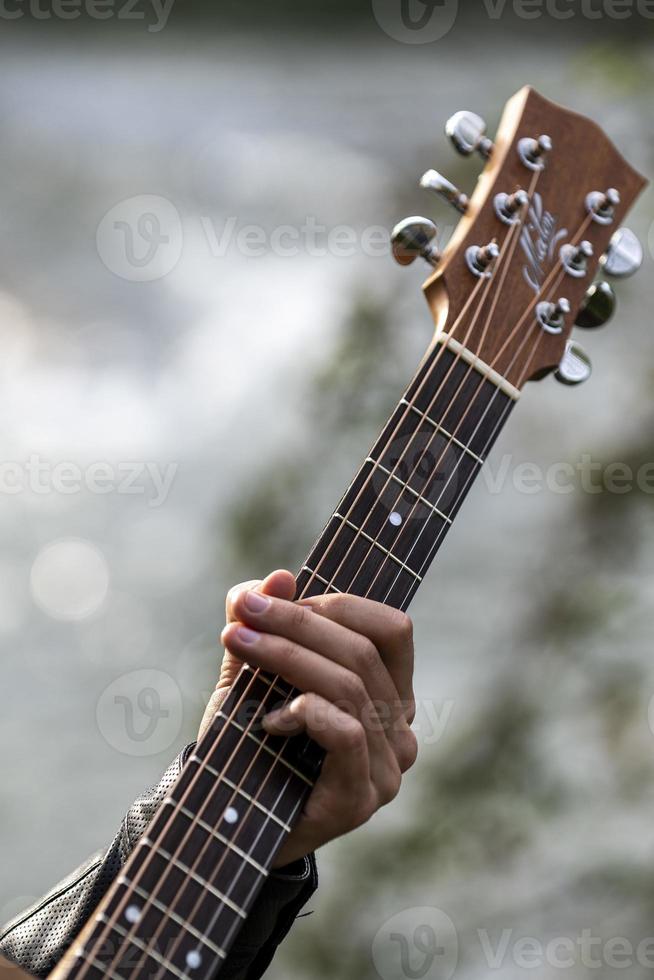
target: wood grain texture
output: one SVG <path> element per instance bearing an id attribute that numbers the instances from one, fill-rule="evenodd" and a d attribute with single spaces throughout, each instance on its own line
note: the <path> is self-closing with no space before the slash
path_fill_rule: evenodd
<path id="1" fill-rule="evenodd" d="M 544 98 L 528 86 L 519 91 L 507 104 L 496 139 L 495 149 L 478 182 L 467 214 L 462 218 L 444 252 L 440 265 L 423 287 L 439 333 L 445 331 L 456 337 L 517 387 L 557 366 L 585 293 L 594 280 L 600 258 L 607 248 L 609 241 L 647 181 L 629 165 L 597 124 Z M 540 195 L 543 211 L 549 212 L 556 222 L 553 236 L 565 229 L 567 233 L 557 243 L 552 255 L 545 256 L 542 266 L 546 276 L 557 267 L 560 244 L 586 239 L 593 244 L 594 254 L 584 278 L 576 279 L 564 274 L 556 290 L 545 288 L 539 297 L 525 279 L 526 254 L 519 241 L 511 256 L 509 248 L 503 261 L 509 266 L 501 290 L 498 274 L 489 281 L 483 304 L 469 299 L 478 282 L 466 265 L 465 252 L 470 245 L 484 246 L 495 239 L 501 249 L 511 229 L 499 220 L 492 203 L 499 192 L 511 194 L 520 188 L 528 191 L 535 176 L 519 158 L 518 143 L 522 137 L 537 138 L 546 133 L 554 142 L 544 170 L 537 177 L 534 190 Z M 536 318 L 532 313 L 510 341 L 510 334 L 537 299 L 557 300 L 562 295 L 569 300 L 572 310 L 562 334 L 551 335 L 534 326 L 533 336 L 540 334 L 538 347 L 526 371 L 527 353 L 516 356 L 517 345 Z M 605 191 L 610 187 L 618 188 L 621 198 L 612 224 L 607 226 L 592 221 L 576 239 L 574 234 L 587 223 L 586 196 L 590 191 Z M 539 233 L 531 231 L 532 238 L 536 241 Z"/>

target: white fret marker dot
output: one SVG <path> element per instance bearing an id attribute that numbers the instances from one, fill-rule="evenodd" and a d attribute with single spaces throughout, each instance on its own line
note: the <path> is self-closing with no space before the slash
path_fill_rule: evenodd
<path id="1" fill-rule="evenodd" d="M 186 962 L 187 966 L 191 969 L 196 969 L 201 965 L 202 961 L 202 957 L 199 951 L 195 950 L 192 950 L 187 953 L 186 958 Z"/>
<path id="2" fill-rule="evenodd" d="M 141 911 L 138 906 L 133 904 L 128 906 L 125 912 L 125 917 L 129 923 L 135 923 L 139 920 L 141 915 Z"/>
<path id="3" fill-rule="evenodd" d="M 401 525 L 402 521 L 402 516 L 397 512 L 392 512 L 389 517 L 389 521 L 393 526 L 397 526 Z"/>
<path id="4" fill-rule="evenodd" d="M 226 810 L 224 814 L 224 818 L 228 823 L 232 824 L 236 823 L 239 817 L 238 811 L 233 807 L 229 806 Z"/>

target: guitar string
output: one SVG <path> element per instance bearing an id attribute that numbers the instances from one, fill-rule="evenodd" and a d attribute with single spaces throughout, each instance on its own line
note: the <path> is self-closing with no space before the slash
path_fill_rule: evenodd
<path id="1" fill-rule="evenodd" d="M 500 389 L 496 388 L 490 401 L 471 435 L 468 445 L 474 439 L 500 393 Z M 513 368 L 517 359 L 521 354 L 526 343 L 533 332 L 538 326 L 538 320 L 535 319 L 516 351 L 511 362 L 508 366 L 507 372 Z M 463 453 L 458 459 L 440 493 L 438 498 L 434 503 L 434 507 L 438 505 L 447 491 L 449 485 L 456 476 L 464 455 Z M 552 294 L 558 289 L 565 276 L 563 269 L 559 269 L 560 260 L 555 266 L 547 279 L 546 284 L 556 273 L 559 277 L 551 287 Z M 431 515 L 425 520 L 422 528 L 411 547 L 405 560 L 406 563 L 433 519 Z M 451 440 L 446 446 L 441 456 L 437 462 L 432 473 L 428 479 L 424 489 L 428 492 L 431 482 L 438 471 L 438 467 L 453 444 Z M 576 239 L 580 238 L 586 230 L 589 219 L 586 219 L 570 240 L 576 244 Z M 474 397 L 468 405 L 453 434 L 455 436 L 466 418 L 474 402 Z M 383 601 L 387 599 L 399 578 L 399 572 L 387 592 Z M 370 587 L 370 591 L 383 567 L 383 561 Z M 513 406 L 510 403 L 501 419 L 504 420 Z M 436 539 L 438 543 L 443 536 L 444 528 L 441 528 Z M 528 310 L 521 319 L 519 326 L 527 319 L 530 311 Z M 408 483 L 420 464 L 420 459 L 409 477 Z M 408 516 L 410 520 L 418 505 L 416 504 L 411 510 Z M 425 567 L 424 560 L 420 570 L 416 570 L 415 574 L 419 576 L 421 571 Z M 541 291 L 533 302 L 540 302 Z M 506 346 L 506 341 L 498 355 L 498 359 Z M 455 502 L 455 508 L 461 498 L 460 493 Z M 487 442 L 483 452 L 487 451 L 490 442 Z M 544 334 L 542 332 L 539 336 L 539 343 Z M 466 490 L 472 481 L 466 482 Z M 437 438 L 437 431 L 431 439 Z M 478 471 L 473 474 L 473 480 L 477 475 Z M 401 532 L 397 539 L 401 540 Z M 489 379 L 487 374 L 484 380 Z M 498 430 L 496 426 L 494 433 Z M 433 554 L 433 549 L 429 554 Z M 426 451 L 429 449 L 430 443 Z M 411 590 L 409 589 L 408 596 Z M 475 395 L 479 392 L 480 388 Z"/>
<path id="2" fill-rule="evenodd" d="M 261 751 L 261 749 L 258 750 Z M 249 684 L 248 687 L 250 686 Z M 253 679 L 254 681 L 254 678 Z M 257 752 L 257 754 L 258 754 L 258 753 Z M 189 786 L 189 788 L 190 788 L 190 787 Z"/>
<path id="3" fill-rule="evenodd" d="M 148 854 L 137 871 L 136 877 L 132 880 L 131 885 L 138 885 L 146 871 L 149 864 L 153 857 L 156 850 L 156 845 L 160 843 L 172 822 L 179 813 L 179 808 L 183 806 L 198 780 L 203 767 L 200 766 L 194 778 L 190 780 L 189 785 L 167 822 L 162 828 L 150 854 Z M 233 708 L 231 720 L 238 711 L 249 690 L 260 672 L 256 670 L 239 702 Z M 113 917 L 114 921 L 118 919 L 130 897 L 128 888 L 126 894 L 118 905 Z M 476 294 L 488 281 L 480 280 L 463 310 L 462 315 L 466 312 L 467 308 L 474 299 Z M 107 930 L 113 927 L 111 920 L 101 932 L 97 939 L 96 943 L 89 952 L 89 956 L 102 941 Z M 194 827 L 194 823 L 191 823 L 178 848 L 173 856 L 176 857 L 179 851 L 183 847 Z M 232 754 L 235 755 L 247 738 L 251 725 L 243 733 Z M 127 943 L 135 932 L 138 923 L 134 923 L 124 938 Z M 218 736 L 212 750 L 213 751 L 221 739 L 223 732 L 229 729 L 227 725 Z M 211 799 L 209 797 L 198 815 L 199 818 Z M 86 968 L 82 967 L 80 978 L 90 967 L 89 963 Z M 293 693 L 292 688 L 286 698 L 286 704 Z M 236 790 L 232 796 L 231 803 L 238 796 Z M 114 963 L 115 959 L 111 961 L 110 966 Z M 422 384 L 426 383 L 426 378 Z M 280 754 L 283 749 L 283 745 Z"/>

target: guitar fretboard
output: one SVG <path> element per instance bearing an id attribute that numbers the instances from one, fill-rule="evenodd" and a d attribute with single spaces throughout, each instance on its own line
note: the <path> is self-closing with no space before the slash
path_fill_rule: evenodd
<path id="1" fill-rule="evenodd" d="M 183 772 L 97 914 L 93 926 L 65 975 L 78 978 L 209 978 L 217 975 L 320 771 L 321 751 L 305 737 L 289 739 L 268 736 L 260 726 L 261 715 L 291 698 L 295 692 L 284 681 L 244 667 L 211 728 L 188 759 Z M 407 609 L 513 406 L 512 397 L 448 347 L 437 347 L 429 354 L 308 557 L 298 577 L 298 597 L 341 591 L 366 596 L 402 609 Z"/>
<path id="2" fill-rule="evenodd" d="M 369 597 L 406 611 L 503 426 L 514 403 L 511 397 L 448 349 L 438 348 L 427 358 L 314 547 L 298 578 L 298 594 L 307 596 L 328 592 L 346 592 Z"/>

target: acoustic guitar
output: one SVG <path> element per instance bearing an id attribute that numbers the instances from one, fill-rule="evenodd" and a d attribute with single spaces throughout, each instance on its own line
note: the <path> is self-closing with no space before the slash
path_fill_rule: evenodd
<path id="1" fill-rule="evenodd" d="M 436 325 L 432 342 L 384 429 L 318 539 L 297 576 L 298 597 L 348 591 L 406 610 L 424 579 L 465 498 L 528 382 L 553 373 L 562 384 L 576 385 L 591 375 L 590 359 L 571 333 L 574 326 L 595 329 L 612 315 L 616 296 L 606 280 L 594 281 L 597 271 L 620 277 L 637 270 L 643 252 L 635 236 L 620 224 L 645 183 L 594 122 L 554 104 L 527 86 L 508 102 L 494 143 L 487 137 L 483 120 L 471 112 L 458 112 L 446 127 L 458 152 L 483 158 L 483 171 L 470 199 L 434 170 L 425 173 L 420 184 L 442 197 L 462 215 L 453 236 L 441 253 L 432 221 L 415 216 L 398 223 L 392 234 L 392 253 L 403 266 L 422 256 L 431 269 L 423 288 Z M 322 753 L 307 737 L 284 738 L 267 736 L 260 724 L 261 715 L 297 694 L 284 680 L 244 666 L 226 700 L 101 905 L 51 976 L 56 980 L 140 980 L 194 980 L 216 977 L 319 773 Z M 17 978 L 21 971 L 7 964 L 0 976 Z"/>

